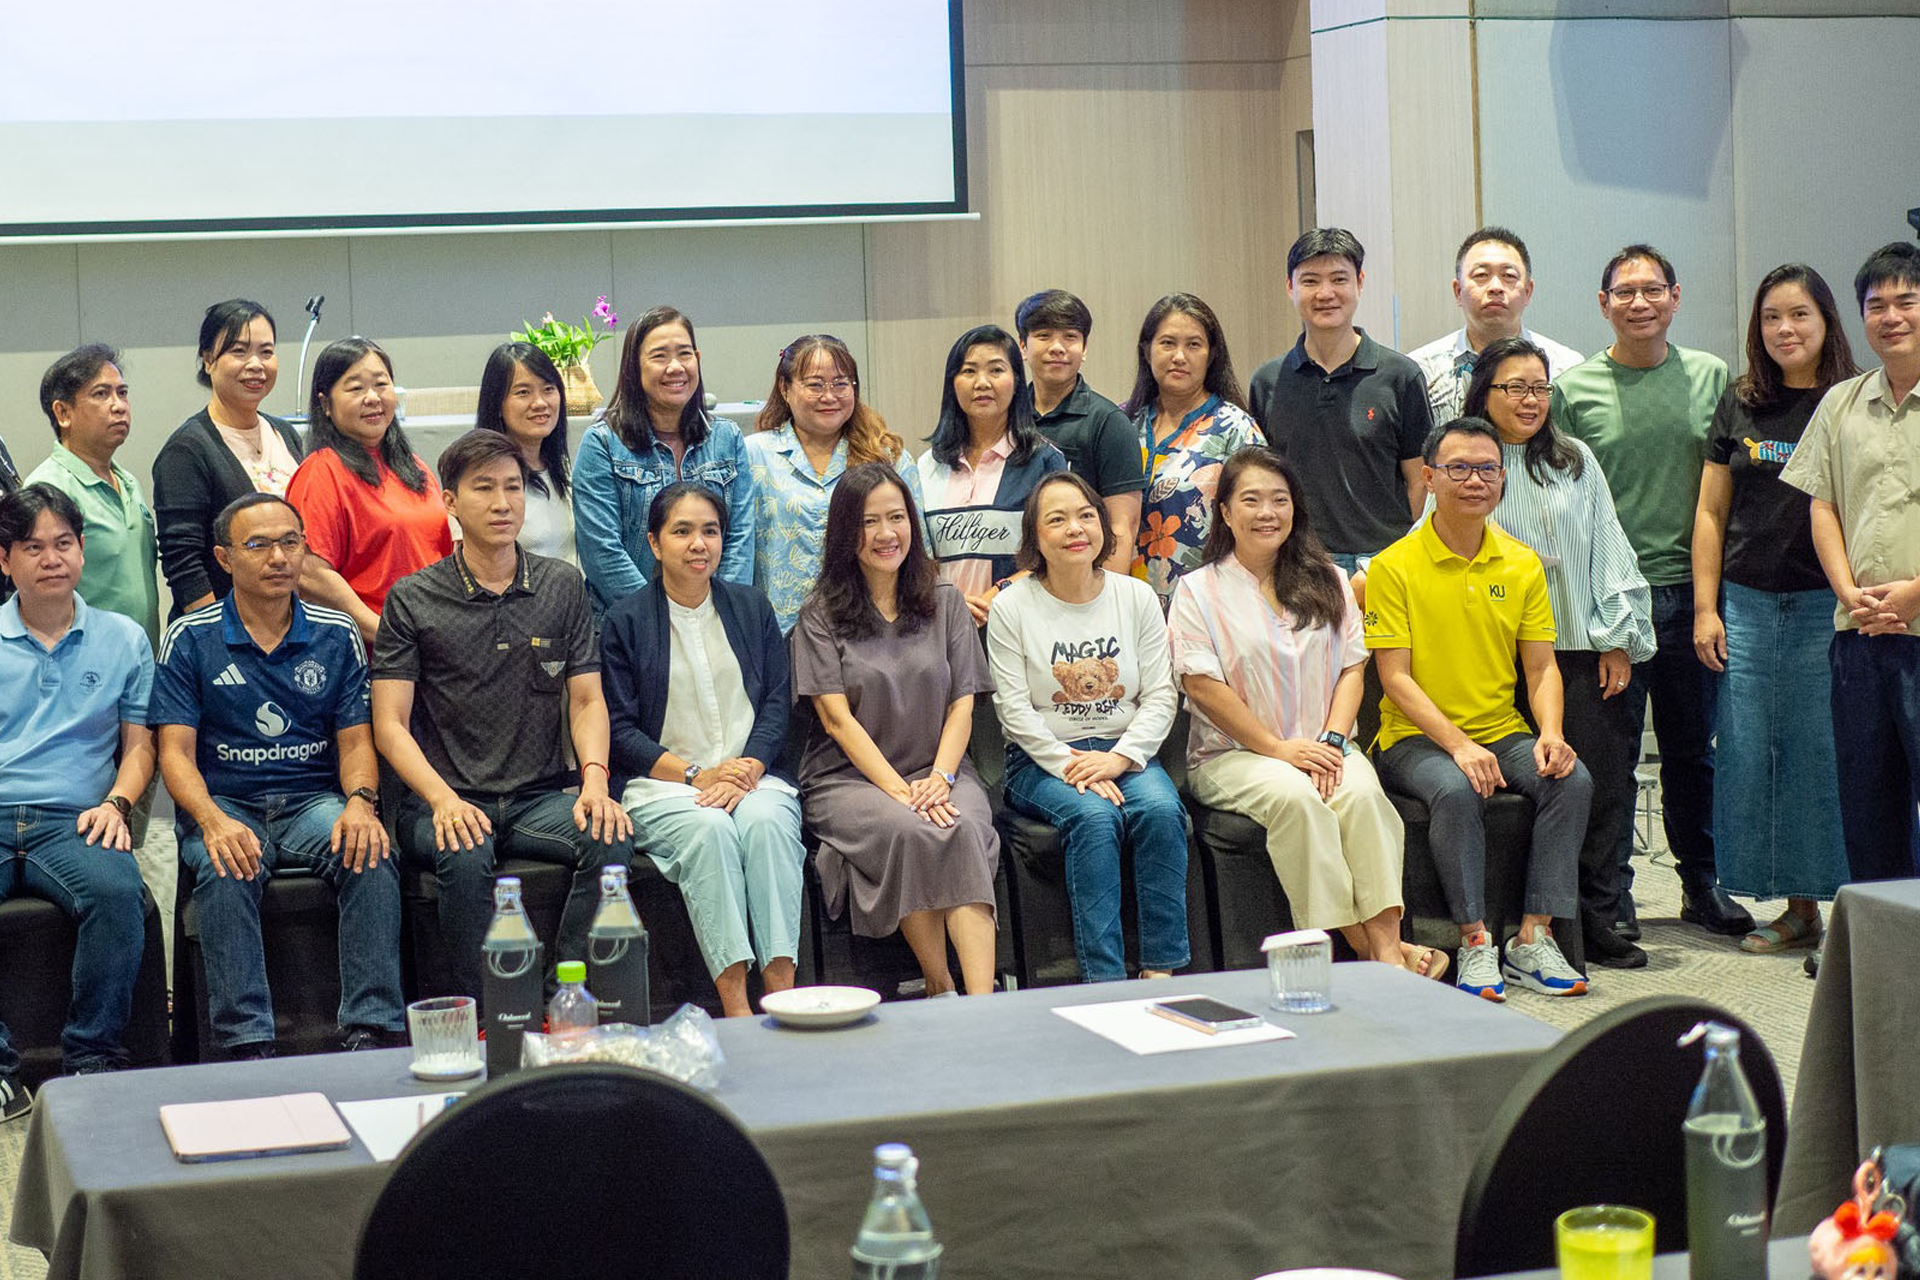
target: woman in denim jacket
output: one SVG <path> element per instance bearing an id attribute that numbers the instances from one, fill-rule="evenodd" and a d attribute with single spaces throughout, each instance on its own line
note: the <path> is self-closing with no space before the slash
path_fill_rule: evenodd
<path id="1" fill-rule="evenodd" d="M 743 585 L 752 583 L 754 550 L 753 483 L 743 436 L 733 421 L 708 415 L 692 321 L 676 309 L 662 306 L 650 310 L 630 328 L 623 343 L 615 391 L 601 418 L 585 432 L 572 477 L 573 512 L 580 564 L 597 614 L 648 584 L 658 567 L 647 541 L 648 512 L 655 494 L 677 481 L 696 482 L 723 496 L 728 506 L 728 523 L 717 577 Z"/>

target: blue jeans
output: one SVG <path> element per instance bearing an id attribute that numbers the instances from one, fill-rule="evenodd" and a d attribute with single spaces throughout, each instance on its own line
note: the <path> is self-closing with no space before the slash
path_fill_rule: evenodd
<path id="1" fill-rule="evenodd" d="M 1651 697 L 1653 725 L 1661 763 L 1663 827 L 1684 884 L 1691 890 L 1714 885 L 1716 877 L 1713 825 L 1714 737 L 1720 677 L 1698 661 L 1693 645 L 1693 596 L 1690 582 L 1650 588 L 1657 647 L 1654 658 L 1633 666 L 1629 685 L 1623 696 L 1629 716 L 1635 763 Z M 1632 888 L 1633 817 L 1630 809 L 1619 827 L 1616 844 L 1622 891 Z"/>
<path id="2" fill-rule="evenodd" d="M 1420 800 L 1429 809 L 1429 846 L 1444 893 L 1457 925 L 1483 922 L 1486 917 L 1486 841 L 1482 800 L 1450 754 L 1424 735 L 1416 734 L 1395 743 L 1378 757 L 1377 768 L 1385 788 Z M 1518 733 L 1482 745 L 1495 755 L 1507 788 L 1533 799 L 1535 810 L 1522 909 L 1525 914 L 1578 919 L 1578 863 L 1587 826 L 1593 783 L 1585 765 L 1577 761 L 1571 774 L 1559 779 L 1541 777 L 1533 759 L 1534 736 Z"/>
<path id="3" fill-rule="evenodd" d="M 1831 685 L 1828 653 L 1833 637 L 1834 598 L 1827 589 L 1775 593 L 1728 583 L 1724 585 L 1724 616 L 1728 656 L 1717 720 L 1714 820 L 1717 872 L 1728 891 L 1765 899 L 1790 896 L 1830 900 L 1848 875 L 1831 718 Z"/>
<path id="4" fill-rule="evenodd" d="M 128 1060 L 122 1042 L 144 949 L 144 889 L 133 854 L 86 843 L 76 830 L 79 809 L 6 805 L 4 827 L 0 827 L 0 902 L 22 893 L 49 900 L 78 923 L 71 982 L 72 996 L 62 1038 L 63 1061 L 70 1071 L 93 1065 L 118 1065 Z M 20 1060 L 0 1025 L 0 1075 L 10 1075 L 19 1069 Z"/>
<path id="5" fill-rule="evenodd" d="M 252 829 L 263 851 L 258 872 L 251 880 L 216 873 L 199 826 L 183 815 L 178 824 L 179 856 L 196 881 L 192 892 L 206 968 L 212 1040 L 223 1049 L 273 1041 L 275 1026 L 260 924 L 260 897 L 275 871 L 294 867 L 316 874 L 335 891 L 338 903 L 338 958 L 341 998 L 336 1019 L 343 1030 L 358 1027 L 397 1032 L 405 1027 L 400 978 L 400 895 L 396 865 L 390 857 L 358 873 L 347 870 L 330 848 L 332 828 L 344 809 L 346 799 L 337 793 L 258 797 L 242 800 L 217 795 L 213 800 L 224 813 Z"/>
<path id="6" fill-rule="evenodd" d="M 1830 643 L 1831 709 L 1840 784 L 1840 809 L 1852 879 L 1865 881 L 1920 876 L 1920 839 L 1916 838 L 1916 804 L 1920 802 L 1920 636 L 1865 636 L 1851 630 L 1837 632 Z"/>
<path id="7" fill-rule="evenodd" d="M 402 802 L 396 826 L 402 857 L 409 864 L 433 870 L 439 886 L 438 912 L 454 993 L 480 997 L 480 949 L 492 917 L 494 869 L 499 855 L 562 864 L 574 872 L 551 961 L 587 958 L 587 933 L 600 898 L 599 875 L 603 866 L 628 866 L 633 852 L 630 840 L 597 841 L 576 826 L 571 812 L 576 797 L 561 791 L 531 792 L 491 799 L 469 799 L 489 817 L 493 832 L 471 849 L 436 849 L 430 807 L 410 792 Z"/>
<path id="8" fill-rule="evenodd" d="M 1143 770 L 1130 770 L 1114 780 L 1127 803 L 1118 806 L 1091 791 L 1082 793 L 1033 762 L 1019 747 L 1008 745 L 1005 798 L 1016 810 L 1057 827 L 1062 835 L 1067 886 L 1073 915 L 1075 952 L 1084 980 L 1091 982 L 1126 979 L 1120 898 L 1122 842 L 1132 849 L 1142 969 L 1171 970 L 1183 967 L 1190 961 L 1186 900 L 1187 840 L 1184 811 L 1173 784 L 1157 761 L 1149 760 Z M 1111 750 L 1112 741 L 1088 740 L 1069 744 L 1084 750 Z"/>

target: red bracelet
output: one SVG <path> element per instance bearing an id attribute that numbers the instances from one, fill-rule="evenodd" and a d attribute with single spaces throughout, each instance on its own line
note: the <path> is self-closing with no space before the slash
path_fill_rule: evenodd
<path id="1" fill-rule="evenodd" d="M 600 762 L 594 761 L 589 761 L 580 765 L 579 770 L 584 782 L 584 774 L 586 769 L 594 767 L 600 768 L 610 777 L 610 771 L 606 765 Z"/>

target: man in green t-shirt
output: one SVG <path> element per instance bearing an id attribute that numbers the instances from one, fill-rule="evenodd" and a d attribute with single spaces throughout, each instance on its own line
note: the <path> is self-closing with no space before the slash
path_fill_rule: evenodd
<path id="1" fill-rule="evenodd" d="M 1673 344 L 1667 335 L 1681 300 L 1674 265 L 1652 245 L 1635 244 L 1616 253 L 1603 271 L 1598 305 L 1616 335 L 1611 345 L 1555 380 L 1551 417 L 1590 446 L 1601 464 L 1621 520 L 1651 589 L 1657 652 L 1651 660 L 1636 665 L 1624 693 L 1636 741 L 1643 728 L 1649 695 L 1660 756 L 1664 827 L 1682 877 L 1682 919 L 1722 934 L 1740 937 L 1753 929 L 1753 920 L 1717 884 L 1712 826 L 1713 753 L 1718 677 L 1697 660 L 1692 641 L 1691 536 L 1709 427 L 1729 374 L 1720 358 Z M 1620 832 L 1621 893 L 1615 928 L 1631 941 L 1640 935 L 1630 891 L 1632 838 L 1630 822 Z"/>

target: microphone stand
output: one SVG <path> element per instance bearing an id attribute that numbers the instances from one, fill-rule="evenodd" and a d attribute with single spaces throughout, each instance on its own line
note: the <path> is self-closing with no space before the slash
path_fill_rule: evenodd
<path id="1" fill-rule="evenodd" d="M 304 375 L 310 341 L 320 319 L 324 295 L 313 295 L 307 302 L 304 309 L 310 317 L 302 343 L 295 386 L 296 404 L 291 418 L 298 419 L 304 416 L 303 403 L 300 398 L 304 380 Z"/>

